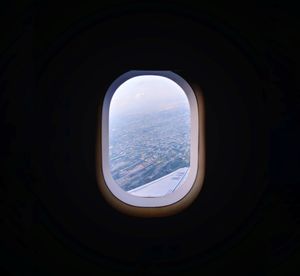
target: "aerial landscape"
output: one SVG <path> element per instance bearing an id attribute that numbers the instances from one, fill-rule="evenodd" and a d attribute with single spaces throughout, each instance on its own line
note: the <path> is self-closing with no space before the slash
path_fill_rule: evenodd
<path id="1" fill-rule="evenodd" d="M 109 128 L 109 151 L 110 169 L 112 177 L 123 190 L 128 191 L 162 177 L 176 170 L 190 166 L 190 111 L 187 104 L 183 104 L 175 107 L 145 114 L 141 113 L 125 115 L 110 119 Z"/>

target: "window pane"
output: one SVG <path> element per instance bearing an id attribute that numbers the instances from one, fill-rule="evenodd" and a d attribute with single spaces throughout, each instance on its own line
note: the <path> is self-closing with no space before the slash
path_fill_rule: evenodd
<path id="1" fill-rule="evenodd" d="M 133 195 L 143 197 L 161 197 L 176 190 L 188 175 L 190 164 L 190 130 L 191 120 L 189 103 L 186 94 L 178 84 L 169 78 L 155 75 L 135 76 L 121 84 L 115 92 L 111 100 L 109 111 L 109 162 L 111 175 L 117 184 L 125 191 Z"/>

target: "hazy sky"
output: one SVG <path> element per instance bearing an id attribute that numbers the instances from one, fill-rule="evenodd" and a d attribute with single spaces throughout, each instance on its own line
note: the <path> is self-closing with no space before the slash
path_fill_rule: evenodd
<path id="1" fill-rule="evenodd" d="M 165 110 L 179 106 L 188 106 L 188 100 L 185 93 L 177 83 L 165 77 L 153 75 L 147 75 L 143 76 L 137 76 L 128 80 L 119 86 L 112 98 L 110 106 L 110 116 L 114 117 L 115 116 L 133 114 L 154 112 L 156 111 Z"/>

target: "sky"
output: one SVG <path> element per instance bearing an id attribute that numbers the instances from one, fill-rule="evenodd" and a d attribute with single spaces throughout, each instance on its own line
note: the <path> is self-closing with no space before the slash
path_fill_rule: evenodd
<path id="1" fill-rule="evenodd" d="M 142 114 L 160 111 L 182 106 L 188 107 L 188 100 L 186 94 L 178 84 L 169 78 L 155 75 L 145 75 L 143 76 L 137 76 L 130 79 L 125 82 L 118 87 L 111 100 L 110 109 L 110 116 L 115 117 L 136 114 Z"/>

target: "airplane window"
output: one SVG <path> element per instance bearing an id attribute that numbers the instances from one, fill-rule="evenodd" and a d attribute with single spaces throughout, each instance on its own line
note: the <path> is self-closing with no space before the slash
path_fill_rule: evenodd
<path id="1" fill-rule="evenodd" d="M 160 76 L 144 75 L 134 77 L 121 84 L 115 92 L 110 103 L 109 118 L 109 152 L 110 172 L 115 182 L 125 191 L 135 196 L 150 197 L 159 197 L 175 191 L 188 173 L 190 162 L 190 112 L 189 103 L 186 95 L 180 86 L 170 79 Z"/>
<path id="2" fill-rule="evenodd" d="M 104 100 L 102 114 L 102 168 L 105 184 L 114 196 L 123 202 L 133 206 L 144 207 L 160 207 L 176 203 L 184 197 L 191 189 L 196 178 L 198 167 L 198 113 L 196 97 L 192 89 L 186 81 L 178 75 L 170 71 L 129 71 L 121 76 L 112 83 L 107 92 Z"/>

